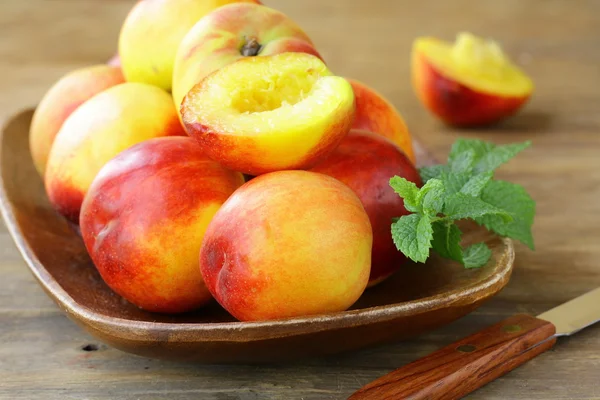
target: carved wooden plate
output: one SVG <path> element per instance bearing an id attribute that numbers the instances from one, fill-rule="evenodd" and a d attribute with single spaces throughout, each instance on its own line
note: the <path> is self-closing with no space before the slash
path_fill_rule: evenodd
<path id="1" fill-rule="evenodd" d="M 409 264 L 387 281 L 366 291 L 356 304 L 348 311 L 310 317 L 261 322 L 237 322 L 215 302 L 206 308 L 185 315 L 171 316 L 148 313 L 137 308 L 114 293 L 104 284 L 87 254 L 81 239 L 49 205 L 41 180 L 34 168 L 28 146 L 28 134 L 32 111 L 28 110 L 16 115 L 2 128 L 0 162 L 1 169 L 0 204 L 5 223 L 31 271 L 44 290 L 70 318 L 99 340 L 124 351 L 148 357 L 205 362 L 262 362 L 343 352 L 407 338 L 444 325 L 474 310 L 506 285 L 511 274 L 514 258 L 512 241 L 494 236 L 475 226 L 465 226 L 465 244 L 485 240 L 494 252 L 489 264 L 479 269 L 466 270 L 456 263 L 433 257 L 424 265 Z M 419 151 L 419 164 L 431 162 L 424 151 Z"/>

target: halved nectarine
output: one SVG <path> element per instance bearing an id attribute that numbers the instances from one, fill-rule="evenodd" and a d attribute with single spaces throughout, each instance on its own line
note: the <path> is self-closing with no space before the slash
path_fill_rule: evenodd
<path id="1" fill-rule="evenodd" d="M 412 58 L 412 75 L 413 85 L 417 95 L 427 108 L 448 124 L 459 126 L 474 126 L 494 123 L 515 113 L 526 103 L 534 89 L 531 79 L 510 61 L 496 42 L 489 40 L 485 40 L 468 33 L 460 33 L 454 43 L 448 43 L 432 37 L 419 38 L 414 42 Z"/>
<path id="2" fill-rule="evenodd" d="M 304 53 L 282 53 L 271 56 L 245 58 L 228 65 L 211 74 L 191 89 L 182 103 L 182 118 L 189 135 L 195 138 L 208 156 L 230 169 L 252 175 L 257 175 L 278 170 L 305 169 L 314 165 L 337 146 L 350 129 L 355 114 L 355 100 L 352 87 L 345 78 L 334 76 L 318 57 Z"/>

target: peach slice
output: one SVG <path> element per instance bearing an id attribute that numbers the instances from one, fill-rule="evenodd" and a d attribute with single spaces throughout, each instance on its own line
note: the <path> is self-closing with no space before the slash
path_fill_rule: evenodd
<path id="1" fill-rule="evenodd" d="M 334 76 L 320 59 L 310 54 L 289 52 L 270 56 L 245 58 L 221 68 L 193 87 L 184 99 L 182 106 L 182 117 L 188 134 L 195 138 L 208 156 L 229 168 L 246 174 L 257 175 L 278 170 L 310 168 L 336 147 L 351 128 L 355 111 L 353 88 L 345 78 Z"/>
<path id="2" fill-rule="evenodd" d="M 494 123 L 514 114 L 526 103 L 533 91 L 534 86 L 530 78 L 508 59 L 496 42 L 482 39 L 468 33 L 460 33 L 453 44 L 430 37 L 419 38 L 414 42 L 412 57 L 412 75 L 413 85 L 417 95 L 424 105 L 442 120 L 451 125 L 462 126 L 474 126 Z"/>

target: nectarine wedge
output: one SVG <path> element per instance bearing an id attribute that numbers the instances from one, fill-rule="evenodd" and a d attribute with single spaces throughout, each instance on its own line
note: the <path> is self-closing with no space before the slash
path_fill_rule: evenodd
<path id="1" fill-rule="evenodd" d="M 188 134 L 195 138 L 208 156 L 233 170 L 252 175 L 257 175 L 278 170 L 310 168 L 336 147 L 351 128 L 355 111 L 355 103 L 352 87 L 346 79 L 334 76 L 318 57 L 304 53 L 283 53 L 271 56 L 245 58 L 217 70 L 191 89 L 182 103 L 182 117 Z"/>
<path id="2" fill-rule="evenodd" d="M 508 59 L 497 43 L 479 38 L 468 33 L 461 33 L 454 44 L 429 37 L 418 38 L 414 43 L 412 57 L 412 75 L 413 85 L 417 95 L 424 105 L 442 120 L 451 125 L 460 126 L 473 126 L 490 124 L 501 120 L 515 113 L 526 103 L 533 91 L 534 86 L 530 78 Z"/>

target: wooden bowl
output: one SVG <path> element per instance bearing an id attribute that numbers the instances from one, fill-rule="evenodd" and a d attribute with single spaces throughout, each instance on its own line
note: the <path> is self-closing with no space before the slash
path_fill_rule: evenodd
<path id="1" fill-rule="evenodd" d="M 465 227 L 465 244 L 485 240 L 493 251 L 492 261 L 480 269 L 466 270 L 456 263 L 433 257 L 424 265 L 409 264 L 385 282 L 367 291 L 349 311 L 316 316 L 263 322 L 237 322 L 216 303 L 196 312 L 177 316 L 162 315 L 144 312 L 115 294 L 104 284 L 87 254 L 81 238 L 51 207 L 45 194 L 42 181 L 34 169 L 28 145 L 28 133 L 33 111 L 29 110 L 16 115 L 2 129 L 0 157 L 2 184 L 0 188 L 1 211 L 9 231 L 32 273 L 46 292 L 68 316 L 96 338 L 118 349 L 147 357 L 216 363 L 256 363 L 343 352 L 407 338 L 442 326 L 472 311 L 503 288 L 509 280 L 514 260 L 514 249 L 511 241 L 494 236 L 473 225 Z M 422 150 L 419 154 L 420 164 L 430 161 Z"/>

